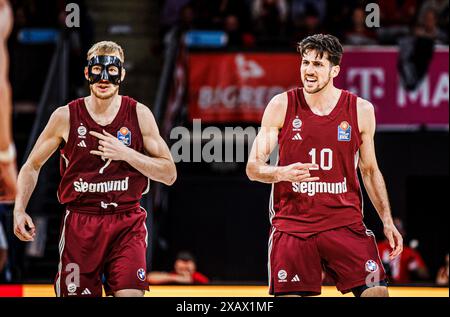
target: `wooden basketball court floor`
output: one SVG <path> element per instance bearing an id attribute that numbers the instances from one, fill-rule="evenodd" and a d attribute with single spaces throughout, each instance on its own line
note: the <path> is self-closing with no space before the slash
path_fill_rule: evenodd
<path id="1" fill-rule="evenodd" d="M 150 292 L 146 292 L 146 297 L 269 297 L 267 286 L 253 286 L 243 285 L 239 286 L 235 285 L 231 286 L 227 285 L 211 285 L 205 286 L 151 286 Z M 26 285 L 0 285 L 0 297 L 6 296 L 19 297 L 54 297 L 53 285 L 43 284 L 32 285 L 28 284 Z M 391 297 L 449 297 L 449 287 L 410 287 L 390 286 L 389 291 Z M 329 286 L 323 286 L 321 297 L 354 297 L 351 293 L 344 295 L 337 291 L 335 287 Z"/>

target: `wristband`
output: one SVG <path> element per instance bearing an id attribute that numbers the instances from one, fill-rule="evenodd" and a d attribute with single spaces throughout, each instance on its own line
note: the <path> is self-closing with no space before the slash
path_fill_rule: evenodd
<path id="1" fill-rule="evenodd" d="M 8 148 L 7 150 L 1 151 L 0 152 L 0 163 L 8 163 L 14 160 L 16 156 L 16 150 L 14 144 L 11 143 Z"/>

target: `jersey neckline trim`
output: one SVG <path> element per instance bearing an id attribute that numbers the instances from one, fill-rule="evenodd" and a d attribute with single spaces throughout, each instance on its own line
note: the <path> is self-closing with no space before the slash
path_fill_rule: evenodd
<path id="1" fill-rule="evenodd" d="M 341 89 L 341 92 L 337 102 L 332 110 L 329 114 L 325 115 L 319 115 L 314 113 L 311 109 L 305 98 L 303 88 L 298 88 L 298 93 L 300 96 L 301 102 L 301 106 L 311 115 L 318 118 L 324 118 L 322 119 L 330 118 L 332 119 L 336 117 L 336 116 L 339 112 L 341 110 L 343 101 L 346 95 L 346 94 L 345 90 Z"/>
<path id="2" fill-rule="evenodd" d="M 121 98 L 120 106 L 114 118 L 109 124 L 103 125 L 102 125 L 95 121 L 89 112 L 87 108 L 87 106 L 85 102 L 85 98 L 81 98 L 81 108 L 83 112 L 84 112 L 87 119 L 88 120 L 95 125 L 96 125 L 103 128 L 112 127 L 116 126 L 118 122 L 120 119 L 125 107 L 125 96 L 120 96 Z"/>

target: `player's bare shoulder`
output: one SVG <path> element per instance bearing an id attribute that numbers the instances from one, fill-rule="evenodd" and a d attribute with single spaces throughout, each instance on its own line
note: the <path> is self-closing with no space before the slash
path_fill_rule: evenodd
<path id="1" fill-rule="evenodd" d="M 51 116 L 54 121 L 60 124 L 69 124 L 70 119 L 70 115 L 69 106 L 67 105 L 63 106 L 61 106 L 55 109 Z"/>
<path id="2" fill-rule="evenodd" d="M 136 111 L 138 119 L 140 129 L 141 129 L 142 134 L 152 134 L 153 130 L 159 131 L 158 130 L 154 116 L 150 108 L 143 104 L 139 102 L 138 102 L 136 106 Z"/>
<path id="3" fill-rule="evenodd" d="M 61 106 L 56 109 L 52 114 L 48 122 L 48 126 L 55 135 L 62 138 L 67 141 L 70 128 L 70 116 L 69 105 L 64 105 L 66 106 Z"/>
<path id="4" fill-rule="evenodd" d="M 369 101 L 365 99 L 358 97 L 357 100 L 357 106 L 358 124 L 360 132 L 363 133 L 369 131 L 373 131 L 371 130 L 375 128 L 375 109 L 372 103 Z"/>
<path id="5" fill-rule="evenodd" d="M 152 115 L 152 113 L 148 106 L 145 105 L 140 102 L 137 102 L 136 107 L 136 109 L 138 116 L 141 115 Z"/>
<path id="6" fill-rule="evenodd" d="M 357 102 L 358 112 L 361 112 L 366 114 L 372 112 L 372 113 L 374 112 L 374 108 L 373 104 L 369 101 L 360 97 L 357 97 Z"/>
<path id="7" fill-rule="evenodd" d="M 262 121 L 262 126 L 266 126 L 282 128 L 284 122 L 288 104 L 287 92 L 283 92 L 274 96 L 270 101 L 265 109 Z"/>

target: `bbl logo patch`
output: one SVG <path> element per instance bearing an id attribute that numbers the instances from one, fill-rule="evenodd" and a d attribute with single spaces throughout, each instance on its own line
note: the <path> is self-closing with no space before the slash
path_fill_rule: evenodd
<path id="1" fill-rule="evenodd" d="M 373 260 L 368 260 L 365 265 L 365 266 L 367 272 L 372 273 L 376 272 L 378 269 L 378 264 Z"/>
<path id="2" fill-rule="evenodd" d="M 129 129 L 125 127 L 122 127 L 117 133 L 117 137 L 121 142 L 127 146 L 130 146 L 131 144 L 131 131 L 129 131 Z"/>
<path id="3" fill-rule="evenodd" d="M 350 141 L 351 139 L 351 127 L 347 121 L 342 121 L 338 127 L 338 141 Z"/>
<path id="4" fill-rule="evenodd" d="M 137 270 L 137 276 L 139 280 L 144 281 L 145 281 L 146 277 L 146 273 L 144 269 L 142 268 L 141 268 Z"/>

